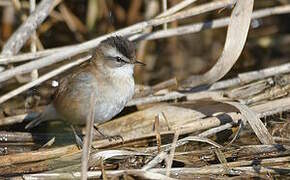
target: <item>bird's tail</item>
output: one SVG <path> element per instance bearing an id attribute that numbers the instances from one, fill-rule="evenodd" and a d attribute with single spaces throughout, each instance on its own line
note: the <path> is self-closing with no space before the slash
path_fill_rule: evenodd
<path id="1" fill-rule="evenodd" d="M 58 118 L 57 113 L 53 105 L 51 104 L 49 105 L 48 105 L 42 113 L 37 117 L 30 122 L 25 126 L 25 129 L 31 129 L 37 126 L 41 123 L 49 120 L 53 120 Z"/>
<path id="2" fill-rule="evenodd" d="M 25 129 L 29 130 L 30 129 L 31 129 L 37 126 L 41 123 L 43 122 L 42 114 L 41 114 L 36 118 L 34 119 L 25 126 Z"/>

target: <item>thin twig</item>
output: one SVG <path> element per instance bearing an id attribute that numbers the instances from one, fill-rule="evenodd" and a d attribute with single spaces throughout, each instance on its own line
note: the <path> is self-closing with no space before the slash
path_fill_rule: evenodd
<path id="1" fill-rule="evenodd" d="M 135 98 L 139 97 L 143 97 L 146 96 L 150 94 L 152 94 L 160 90 L 168 88 L 172 88 L 177 87 L 177 85 L 178 83 L 176 78 L 172 78 L 172 79 L 167 80 L 163 82 L 157 84 L 151 87 L 146 88 L 143 90 L 142 90 L 136 94 L 136 92 L 134 96 Z"/>
<path id="2" fill-rule="evenodd" d="M 160 148 L 162 144 L 161 142 L 160 127 L 160 117 L 161 115 L 159 114 L 155 116 L 154 129 L 156 135 L 156 139 L 158 151 L 158 153 L 160 152 Z"/>
<path id="3" fill-rule="evenodd" d="M 195 2 L 196 1 L 198 0 L 184 0 L 174 6 L 170 8 L 166 11 L 157 16 L 157 18 L 168 16 L 173 14 L 182 9 Z"/>
<path id="4" fill-rule="evenodd" d="M 36 40 L 37 36 L 36 31 L 33 31 L 31 37 L 31 41 L 30 48 L 32 53 L 35 53 L 37 51 L 36 46 Z M 30 3 L 30 14 L 32 14 L 35 10 L 36 5 L 36 1 L 35 0 L 31 0 L 29 1 Z M 31 80 L 34 80 L 38 78 L 38 70 L 36 69 L 32 71 L 31 74 Z"/>
<path id="5" fill-rule="evenodd" d="M 156 96 L 148 96 L 148 97 L 132 99 L 132 100 L 128 102 L 126 106 L 130 106 L 139 105 L 157 102 L 169 100 L 176 99 L 186 96 L 184 94 L 176 92 L 170 92 L 164 95 Z"/>
<path id="6" fill-rule="evenodd" d="M 162 4 L 163 12 L 166 12 L 167 8 L 167 0 L 162 0 Z M 164 23 L 163 25 L 163 29 L 166 30 L 167 30 L 167 23 Z"/>
<path id="7" fill-rule="evenodd" d="M 219 126 L 215 128 L 212 128 L 203 132 L 199 134 L 198 135 L 198 136 L 203 137 L 208 137 L 213 135 L 224 130 L 231 128 L 233 126 L 232 123 L 226 123 L 226 124 Z"/>
<path id="8" fill-rule="evenodd" d="M 167 153 L 163 151 L 161 152 L 156 156 L 148 163 L 142 167 L 142 170 L 146 171 L 154 167 L 160 163 L 165 159 L 168 157 Z"/>
<path id="9" fill-rule="evenodd" d="M 90 151 L 92 142 L 93 133 L 94 121 L 95 115 L 95 111 L 96 93 L 94 92 L 91 93 L 90 104 L 90 108 L 86 123 L 86 134 L 84 140 L 84 144 L 82 153 L 81 171 L 82 172 L 81 177 L 82 180 L 86 180 L 87 178 L 87 174 L 89 158 Z"/>
<path id="10" fill-rule="evenodd" d="M 170 171 L 172 166 L 175 150 L 177 141 L 180 133 L 180 129 L 179 128 L 175 131 L 174 136 L 174 138 L 172 144 L 171 143 L 171 148 L 169 156 L 166 163 L 167 164 L 166 169 L 166 176 L 170 177 Z"/>
<path id="11" fill-rule="evenodd" d="M 280 74 L 289 73 L 290 71 L 290 63 L 286 63 L 281 65 L 267 68 L 256 71 L 252 71 L 244 73 L 238 74 L 238 77 L 231 79 L 221 81 L 217 82 L 212 85 L 211 84 L 210 90 L 216 90 L 223 89 L 236 86 L 242 83 L 249 83 L 249 82 L 273 76 Z"/>

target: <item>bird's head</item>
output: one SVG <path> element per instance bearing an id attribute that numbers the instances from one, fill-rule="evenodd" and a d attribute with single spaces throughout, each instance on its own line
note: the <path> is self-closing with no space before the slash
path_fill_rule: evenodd
<path id="1" fill-rule="evenodd" d="M 93 63 L 97 65 L 98 68 L 103 68 L 104 71 L 108 71 L 109 72 L 117 74 L 115 75 L 122 74 L 133 74 L 133 69 L 135 64 L 146 65 L 141 62 L 136 60 L 136 51 L 135 44 L 127 39 L 123 37 L 119 36 L 114 36 L 106 39 L 102 41 L 93 53 L 93 55 L 92 59 Z"/>

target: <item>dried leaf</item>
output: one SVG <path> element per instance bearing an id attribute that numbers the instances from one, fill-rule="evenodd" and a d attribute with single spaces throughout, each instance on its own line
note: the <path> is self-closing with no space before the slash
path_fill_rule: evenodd
<path id="1" fill-rule="evenodd" d="M 225 102 L 235 107 L 240 111 L 242 115 L 242 119 L 245 125 L 247 121 L 248 122 L 260 141 L 264 144 L 275 144 L 275 142 L 265 126 L 261 121 L 259 118 L 258 114 L 245 105 L 235 102 Z"/>
<path id="2" fill-rule="evenodd" d="M 202 75 L 198 75 L 189 77 L 188 79 L 183 82 L 183 87 L 194 87 L 200 85 L 211 83 L 215 82 L 223 77 L 232 67 L 235 63 L 239 57 L 242 51 L 245 44 L 250 24 L 254 0 L 238 0 L 233 10 L 228 28 L 227 35 L 224 47 L 222 54 L 215 65 L 209 71 Z"/>

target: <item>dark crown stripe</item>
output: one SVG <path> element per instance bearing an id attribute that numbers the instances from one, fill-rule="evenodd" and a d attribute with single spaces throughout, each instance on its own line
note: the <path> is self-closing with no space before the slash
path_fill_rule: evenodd
<path id="1" fill-rule="evenodd" d="M 126 38 L 125 38 L 121 36 L 113 36 L 115 37 L 110 37 L 100 43 L 105 43 L 111 45 L 111 46 L 116 48 L 118 51 L 129 59 L 132 59 L 135 54 L 135 47 L 134 43 L 133 43 Z"/>

